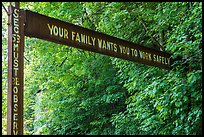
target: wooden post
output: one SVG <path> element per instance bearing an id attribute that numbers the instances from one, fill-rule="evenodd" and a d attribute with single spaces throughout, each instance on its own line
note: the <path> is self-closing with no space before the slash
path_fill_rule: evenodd
<path id="1" fill-rule="evenodd" d="M 15 7 L 13 7 L 10 2 L 9 11 L 9 20 L 8 18 L 9 23 L 8 30 L 8 88 L 7 119 L 7 134 L 10 135 L 23 135 L 23 94 L 24 94 L 23 90 L 24 84 L 23 80 L 24 58 L 23 59 L 24 53 L 24 17 L 20 11 L 19 6 L 20 8 L 19 2 L 15 2 Z"/>

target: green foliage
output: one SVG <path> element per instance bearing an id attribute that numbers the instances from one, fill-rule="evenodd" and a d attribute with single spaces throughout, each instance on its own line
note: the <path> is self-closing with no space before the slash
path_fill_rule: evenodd
<path id="1" fill-rule="evenodd" d="M 21 8 L 27 9 L 52 17 L 129 41 L 142 45 L 158 49 L 162 48 L 166 51 L 172 53 L 174 58 L 180 55 L 184 58 L 180 61 L 175 63 L 172 70 L 165 70 L 158 68 L 110 57 L 57 44 L 33 38 L 26 37 L 25 48 L 25 66 L 24 75 L 25 79 L 24 94 L 24 122 L 25 134 L 84 135 L 108 135 L 112 134 L 123 135 L 193 135 L 202 134 L 201 124 L 202 114 L 202 34 L 202 2 L 164 2 L 158 3 L 139 2 L 135 3 L 131 2 L 21 2 Z M 7 38 L 6 19 L 4 14 L 2 22 L 2 112 L 2 121 L 3 125 L 2 130 L 5 135 L 6 116 L 7 74 Z"/>
<path id="2" fill-rule="evenodd" d="M 118 134 L 192 134 L 202 134 L 201 124 L 202 108 L 201 104 L 202 100 L 202 91 L 201 80 L 202 76 L 201 57 L 201 42 L 202 32 L 197 28 L 202 28 L 201 23 L 201 18 L 202 12 L 201 7 L 202 3 L 163 3 L 156 6 L 159 8 L 163 7 L 162 15 L 160 11 L 152 20 L 160 20 L 163 18 L 169 18 L 163 20 L 165 24 L 170 25 L 173 30 L 167 30 L 161 26 L 154 27 L 155 24 L 151 24 L 152 29 L 158 30 L 158 27 L 164 31 L 166 39 L 165 45 L 167 50 L 173 52 L 175 57 L 180 54 L 185 57 L 183 61 L 179 63 L 179 66 L 174 66 L 173 70 L 165 72 L 151 67 L 141 67 L 139 69 L 137 64 L 131 64 L 115 59 L 116 66 L 119 68 L 118 75 L 124 83 L 124 87 L 126 87 L 131 95 L 127 100 L 127 110 L 124 112 L 116 115 L 117 119 L 113 118 L 113 122 L 117 127 L 116 130 Z M 127 117 L 132 119 L 136 123 L 135 126 L 128 130 L 123 130 L 123 127 L 131 127 L 128 122 L 121 122 L 120 117 Z M 121 126 L 117 126 L 118 122 Z"/>

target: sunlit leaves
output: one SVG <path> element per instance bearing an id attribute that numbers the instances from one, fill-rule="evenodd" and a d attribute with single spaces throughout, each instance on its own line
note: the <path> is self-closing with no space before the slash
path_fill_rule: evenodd
<path id="1" fill-rule="evenodd" d="M 167 51 L 173 54 L 173 58 L 182 54 L 183 60 L 175 63 L 172 70 L 164 70 L 154 67 L 119 59 L 93 53 L 33 38 L 26 38 L 25 47 L 25 55 L 28 60 L 25 60 L 25 82 L 24 121 L 26 134 L 62 134 L 66 135 L 75 134 L 87 134 L 92 135 L 107 134 L 160 135 L 201 134 L 202 98 L 202 8 L 202 2 L 175 2 L 171 3 L 125 2 L 42 2 L 21 2 L 21 8 L 27 9 L 68 22 L 101 32 L 145 46 L 153 47 L 155 44 L 150 37 L 154 37 L 163 47 Z M 4 26 L 2 32 L 3 36 L 2 40 L 3 50 L 2 81 L 3 91 L 6 92 L 6 67 L 5 63 L 6 59 L 6 30 Z M 5 116 L 5 104 L 3 104 L 3 116 Z M 141 20 L 145 22 L 146 26 L 144 27 Z M 3 100 L 4 102 L 6 97 L 4 93 Z M 4 125 L 6 120 L 3 118 Z M 5 27 L 5 19 L 3 21 Z"/>
<path id="2" fill-rule="evenodd" d="M 198 28 L 202 24 L 192 25 L 195 20 L 200 21 L 201 12 L 200 7 L 200 3 L 163 3 L 157 5 L 158 11 L 156 15 L 154 13 L 154 20 L 158 20 L 158 24 L 163 26 L 152 24 L 150 28 L 152 31 L 162 30 L 166 31 L 165 36 L 165 45 L 167 50 L 172 52 L 176 56 L 180 54 L 188 58 L 182 62 L 190 65 L 189 66 L 185 65 L 173 68 L 175 70 L 166 72 L 149 67 L 144 67 L 144 69 L 139 65 L 128 64 L 123 61 L 118 60 L 114 62 L 120 70 L 118 71 L 121 81 L 128 90 L 131 95 L 126 102 L 128 113 L 124 115 L 124 113 L 116 115 L 120 116 L 134 115 L 135 119 L 141 121 L 141 125 L 135 127 L 131 132 L 134 133 L 139 127 L 139 131 L 143 134 L 200 134 L 201 129 L 197 126 L 198 130 L 192 131 L 197 127 L 192 125 L 192 119 L 196 120 L 197 125 L 201 124 L 199 123 L 201 109 L 200 104 L 198 107 L 194 107 L 200 103 L 201 103 L 201 84 L 202 70 L 200 70 L 201 61 L 199 58 L 201 55 L 201 51 L 199 48 L 202 34 Z M 156 121 L 154 117 L 157 117 L 161 120 L 159 125 Z M 189 35 L 185 32 L 191 32 L 190 40 L 186 40 Z M 120 122 L 126 127 L 129 124 Z M 121 130 L 123 128 L 118 126 L 117 130 Z M 152 117 L 149 116 L 150 112 L 153 113 Z M 192 6 L 190 11 L 187 6 Z M 181 4 L 185 6 L 181 10 Z M 150 110 L 149 114 L 144 110 Z M 176 10 L 178 7 L 180 10 Z M 193 69 L 199 69 L 197 70 L 191 70 Z M 194 39 L 192 39 L 194 35 Z"/>

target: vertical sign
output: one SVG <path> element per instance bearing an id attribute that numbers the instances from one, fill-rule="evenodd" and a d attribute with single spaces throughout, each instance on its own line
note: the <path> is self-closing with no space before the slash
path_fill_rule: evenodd
<path id="1" fill-rule="evenodd" d="M 24 49 L 24 17 L 22 13 L 21 13 L 19 9 L 19 5 L 18 4 L 18 8 L 11 5 L 9 7 L 9 16 L 8 37 L 8 99 L 7 120 L 7 134 L 10 135 L 22 135 L 23 133 L 23 83 L 24 85 L 23 78 L 23 69 L 24 63 L 23 59 Z"/>

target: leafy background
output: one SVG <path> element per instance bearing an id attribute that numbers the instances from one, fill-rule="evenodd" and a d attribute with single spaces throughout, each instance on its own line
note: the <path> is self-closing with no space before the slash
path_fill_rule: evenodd
<path id="1" fill-rule="evenodd" d="M 141 64 L 94 53 L 33 38 L 26 37 L 24 63 L 25 61 L 24 72 L 25 81 L 24 90 L 24 134 L 39 134 L 70 135 L 74 134 L 91 135 L 111 135 L 115 134 L 124 135 L 198 135 L 202 134 L 202 2 L 20 2 L 20 8 L 30 10 L 87 28 L 142 45 L 159 49 L 172 53 L 174 58 L 181 54 L 183 60 L 175 63 L 172 70 L 165 70 Z M 7 92 L 7 41 L 8 37 L 7 33 L 7 15 L 2 7 L 2 134 L 6 134 Z M 8 6 L 8 2 L 3 2 L 4 6 Z"/>

